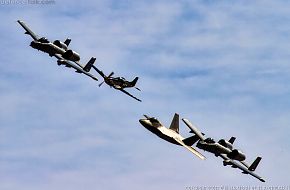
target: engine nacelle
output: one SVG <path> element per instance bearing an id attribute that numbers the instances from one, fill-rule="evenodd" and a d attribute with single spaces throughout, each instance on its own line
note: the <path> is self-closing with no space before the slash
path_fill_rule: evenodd
<path id="1" fill-rule="evenodd" d="M 59 40 L 56 40 L 52 43 L 57 46 L 58 46 L 58 47 L 63 49 L 66 50 L 68 49 L 68 46 L 63 42 Z"/>
<path id="2" fill-rule="evenodd" d="M 64 58 L 71 61 L 79 61 L 80 59 L 80 55 L 74 51 L 72 50 L 68 50 L 63 54 L 63 58 Z"/>
<path id="3" fill-rule="evenodd" d="M 231 143 L 224 139 L 222 139 L 218 141 L 219 144 L 225 147 L 230 149 L 231 151 L 233 147 L 233 145 Z"/>
<path id="4" fill-rule="evenodd" d="M 232 159 L 240 161 L 244 161 L 246 158 L 245 154 L 244 154 L 240 151 L 236 149 L 233 150 L 229 153 L 226 155 L 231 159 Z"/>

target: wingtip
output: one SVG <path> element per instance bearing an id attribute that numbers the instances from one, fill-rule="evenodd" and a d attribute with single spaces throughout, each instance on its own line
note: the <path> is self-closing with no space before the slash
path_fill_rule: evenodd
<path id="1" fill-rule="evenodd" d="M 206 157 L 205 156 L 201 154 L 200 160 L 201 159 L 202 160 L 206 160 Z"/>
<path id="2" fill-rule="evenodd" d="M 266 181 L 262 178 L 260 178 L 260 181 L 264 182 Z"/>

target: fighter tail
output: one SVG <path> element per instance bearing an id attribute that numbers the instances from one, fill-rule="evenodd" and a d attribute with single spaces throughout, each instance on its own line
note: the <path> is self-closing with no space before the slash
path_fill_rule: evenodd
<path id="1" fill-rule="evenodd" d="M 135 77 L 135 78 L 131 83 L 132 86 L 135 86 L 138 80 L 138 77 Z"/>
<path id="2" fill-rule="evenodd" d="M 171 123 L 170 128 L 172 130 L 176 132 L 177 133 L 179 133 L 179 114 L 175 113 L 175 114 Z"/>

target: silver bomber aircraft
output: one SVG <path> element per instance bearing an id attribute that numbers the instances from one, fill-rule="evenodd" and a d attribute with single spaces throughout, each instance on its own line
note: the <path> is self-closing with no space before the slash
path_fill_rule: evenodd
<path id="1" fill-rule="evenodd" d="M 84 70 L 88 72 L 93 68 L 97 73 L 103 77 L 104 81 L 99 84 L 99 86 L 100 88 L 102 84 L 105 83 L 111 87 L 112 87 L 117 90 L 119 90 L 124 93 L 128 95 L 138 101 L 140 102 L 142 101 L 128 92 L 123 89 L 127 88 L 131 88 L 133 87 L 138 90 L 141 91 L 138 87 L 135 86 L 138 80 L 138 77 L 136 77 L 131 81 L 127 81 L 125 78 L 121 77 L 112 77 L 114 74 L 114 72 L 112 72 L 107 76 L 100 70 L 92 64 L 94 64 L 94 62 L 90 62 L 92 63 L 88 63 L 84 68 Z"/>
<path id="2" fill-rule="evenodd" d="M 261 157 L 257 157 L 256 159 L 250 166 L 244 162 L 246 158 L 245 154 L 243 153 L 239 150 L 233 148 L 233 144 L 236 138 L 235 137 L 231 137 L 228 141 L 224 139 L 222 139 L 217 142 L 214 139 L 210 138 L 205 138 L 204 134 L 199 131 L 189 120 L 182 118 L 183 122 L 189 127 L 190 131 L 191 129 L 190 133 L 194 133 L 196 138 L 194 142 L 197 142 L 196 147 L 197 147 L 205 151 L 212 152 L 215 156 L 220 157 L 224 160 L 222 165 L 226 166 L 229 165 L 234 168 L 238 168 L 243 171 L 241 172 L 244 174 L 249 174 L 263 182 L 265 182 L 265 180 L 261 177 L 254 173 L 255 170 L 262 158 Z"/>
<path id="3" fill-rule="evenodd" d="M 192 147 L 191 147 L 194 143 L 196 140 L 195 136 L 190 137 L 186 138 L 182 137 L 179 133 L 179 116 L 176 112 L 169 128 L 167 128 L 159 122 L 156 118 L 145 115 L 145 119 L 140 119 L 139 122 L 147 129 L 158 136 L 159 137 L 169 142 L 177 145 L 181 145 L 194 154 L 199 158 L 203 160 L 206 158 L 199 152 Z"/>
<path id="4" fill-rule="evenodd" d="M 74 51 L 70 49 L 68 49 L 68 47 L 71 41 L 71 39 L 67 39 L 63 42 L 59 40 L 56 40 L 52 42 L 50 42 L 47 38 L 43 37 L 39 37 L 22 21 L 18 20 L 17 22 L 24 28 L 26 34 L 30 35 L 33 39 L 33 40 L 30 44 L 31 47 L 38 50 L 46 53 L 57 58 L 57 64 L 60 65 L 65 65 L 66 67 L 73 68 L 75 69 L 77 73 L 82 73 L 86 75 L 95 80 L 99 80 L 97 78 L 88 72 L 83 69 L 88 65 L 92 65 L 95 61 L 95 59 L 93 56 L 89 61 L 86 66 L 82 66 L 79 62 L 80 58 L 79 54 Z"/>

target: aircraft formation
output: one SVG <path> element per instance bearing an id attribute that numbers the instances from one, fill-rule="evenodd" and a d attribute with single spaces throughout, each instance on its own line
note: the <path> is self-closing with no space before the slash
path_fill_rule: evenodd
<path id="1" fill-rule="evenodd" d="M 140 89 L 135 86 L 138 80 L 138 76 L 131 82 L 122 77 L 113 77 L 114 72 L 107 76 L 100 70 L 96 67 L 94 65 L 96 58 L 92 57 L 86 65 L 82 65 L 79 61 L 80 61 L 80 56 L 77 52 L 72 50 L 68 48 L 71 41 L 71 39 L 67 39 L 63 42 L 59 40 L 54 40 L 53 42 L 49 41 L 46 37 L 38 37 L 23 21 L 19 20 L 17 22 L 24 28 L 25 34 L 30 35 L 33 39 L 30 44 L 31 47 L 38 50 L 48 54 L 49 56 L 53 56 L 57 58 L 57 65 L 63 65 L 67 67 L 75 69 L 75 72 L 83 74 L 91 78 L 96 81 L 98 81 L 97 77 L 90 73 L 91 68 L 97 71 L 98 74 L 103 78 L 105 83 L 111 87 L 124 93 L 128 95 L 141 103 L 141 100 L 129 93 L 123 88 L 130 88 L 134 87 L 140 91 Z M 99 86 L 100 86 L 104 83 L 102 82 Z"/>
<path id="2" fill-rule="evenodd" d="M 169 128 L 165 127 L 157 118 L 144 115 L 145 119 L 140 119 L 139 121 L 141 125 L 162 139 L 173 144 L 182 146 L 199 158 L 205 161 L 206 157 L 199 152 L 196 148 L 213 154 L 217 157 L 221 157 L 223 160 L 223 165 L 242 170 L 242 174 L 248 174 L 265 183 L 265 180 L 254 172 L 261 160 L 261 157 L 257 157 L 251 165 L 248 165 L 245 161 L 246 157 L 243 152 L 233 147 L 234 142 L 236 138 L 232 136 L 229 140 L 221 139 L 217 142 L 213 139 L 209 137 L 206 138 L 204 133 L 203 133 L 187 119 L 183 118 L 181 119 L 190 130 L 189 133 L 193 133 L 193 135 L 185 138 L 179 134 L 179 114 L 175 113 L 173 119 Z M 68 38 L 63 42 L 59 40 L 50 41 L 44 37 L 40 37 L 33 32 L 23 21 L 19 20 L 17 21 L 24 29 L 26 34 L 30 35 L 33 40 L 29 45 L 33 48 L 48 54 L 48 55 L 57 59 L 57 65 L 63 65 L 69 68 L 73 68 L 78 73 L 83 74 L 98 82 L 98 78 L 90 72 L 92 68 L 104 79 L 98 86 L 100 87 L 104 83 L 113 88 L 122 92 L 140 102 L 143 102 L 138 98 L 126 91 L 125 88 L 134 88 L 141 91 L 136 85 L 139 78 L 135 77 L 131 82 L 122 77 L 113 77 L 114 73 L 113 71 L 108 75 L 106 75 L 94 65 L 96 58 L 92 57 L 85 65 L 80 63 L 80 55 L 75 51 L 69 48 L 71 40 Z"/>
<path id="3" fill-rule="evenodd" d="M 217 157 L 221 157 L 223 160 L 223 165 L 225 166 L 229 165 L 233 168 L 237 168 L 241 170 L 243 174 L 248 174 L 254 177 L 263 182 L 266 182 L 263 178 L 254 173 L 254 172 L 260 161 L 262 157 L 257 157 L 256 159 L 250 166 L 244 162 L 246 158 L 245 154 L 239 150 L 233 148 L 233 144 L 236 138 L 232 136 L 229 141 L 222 139 L 217 142 L 209 137 L 205 139 L 204 133 L 200 132 L 188 119 L 182 118 L 182 120 L 190 130 L 190 133 L 194 133 L 194 135 L 186 138 L 182 137 L 179 133 L 179 114 L 175 113 L 173 119 L 169 128 L 165 127 L 159 120 L 154 117 L 150 117 L 144 114 L 145 119 L 140 119 L 139 122 L 147 129 L 162 139 L 173 144 L 179 145 L 184 147 L 195 155 L 199 158 L 203 160 L 205 159 L 205 156 L 203 155 L 192 146 L 196 143 L 196 147 L 202 150 L 212 153 Z"/>

